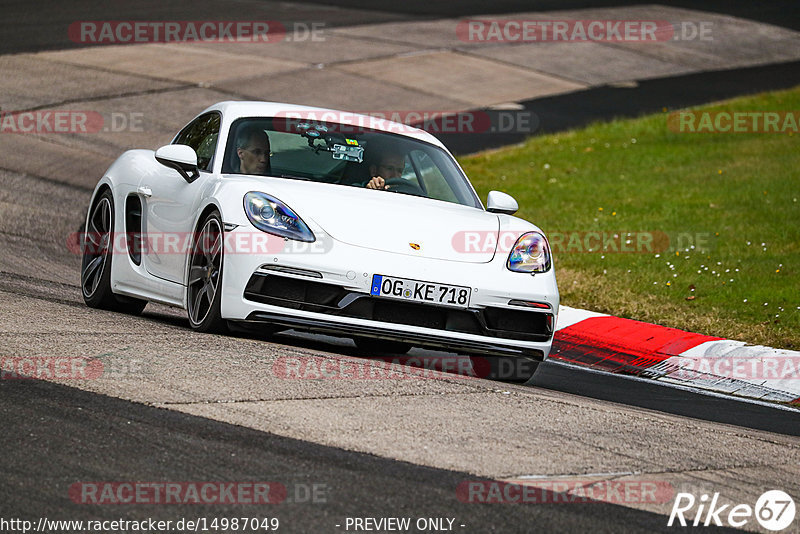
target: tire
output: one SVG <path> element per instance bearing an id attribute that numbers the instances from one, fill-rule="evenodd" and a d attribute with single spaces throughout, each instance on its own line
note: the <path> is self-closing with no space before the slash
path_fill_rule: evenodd
<path id="1" fill-rule="evenodd" d="M 406 354 L 413 346 L 406 343 L 372 338 L 354 337 L 353 340 L 360 351 L 366 355 L 391 354 Z"/>
<path id="2" fill-rule="evenodd" d="M 112 292 L 110 280 L 113 257 L 114 202 L 111 190 L 105 190 L 90 209 L 88 223 L 82 241 L 81 289 L 85 303 L 92 308 L 110 310 L 135 315 L 141 314 L 148 301 L 116 295 Z"/>
<path id="3" fill-rule="evenodd" d="M 221 306 L 223 255 L 223 226 L 219 213 L 215 211 L 205 217 L 198 226 L 193 242 L 189 259 L 189 272 L 187 280 L 187 312 L 191 328 L 202 333 L 228 333 L 228 324 L 221 316 Z"/>

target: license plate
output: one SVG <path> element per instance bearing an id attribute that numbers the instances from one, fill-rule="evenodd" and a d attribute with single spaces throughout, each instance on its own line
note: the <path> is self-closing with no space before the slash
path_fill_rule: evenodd
<path id="1" fill-rule="evenodd" d="M 371 295 L 417 302 L 430 303 L 440 305 L 464 308 L 469 306 L 471 294 L 471 288 L 387 276 L 373 275 L 371 290 Z"/>

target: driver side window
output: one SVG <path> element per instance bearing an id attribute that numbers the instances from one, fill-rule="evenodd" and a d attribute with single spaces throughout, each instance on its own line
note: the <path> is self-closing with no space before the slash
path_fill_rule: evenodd
<path id="1" fill-rule="evenodd" d="M 450 202 L 458 202 L 458 200 L 438 166 L 424 150 L 413 150 L 410 155 L 412 161 L 419 174 L 419 180 L 429 197 Z"/>
<path id="2" fill-rule="evenodd" d="M 198 169 L 206 171 L 211 171 L 214 153 L 215 152 L 220 128 L 221 117 L 218 112 L 212 112 L 201 116 L 185 127 L 177 136 L 173 144 L 181 144 L 189 146 L 195 150 L 198 160 Z"/>

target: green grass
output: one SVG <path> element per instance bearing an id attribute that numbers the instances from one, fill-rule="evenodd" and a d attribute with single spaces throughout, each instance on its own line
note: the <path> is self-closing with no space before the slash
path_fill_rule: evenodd
<path id="1" fill-rule="evenodd" d="M 549 235 L 595 232 L 662 232 L 670 237 L 668 250 L 640 253 L 604 252 L 588 253 L 565 249 L 553 251 L 562 304 L 713 335 L 784 348 L 800 349 L 800 134 L 688 134 L 669 131 L 666 112 L 642 118 L 595 124 L 581 130 L 531 138 L 523 144 L 459 159 L 483 199 L 492 188 L 514 195 L 521 207 L 518 215 L 538 225 Z M 704 106 L 703 110 L 800 111 L 800 87 L 790 90 L 757 95 Z"/>

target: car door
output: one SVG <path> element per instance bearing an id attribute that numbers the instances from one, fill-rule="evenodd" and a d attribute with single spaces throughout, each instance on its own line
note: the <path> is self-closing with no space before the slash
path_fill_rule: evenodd
<path id="1" fill-rule="evenodd" d="M 148 244 L 145 255 L 145 263 L 148 273 L 161 279 L 183 284 L 185 280 L 186 255 L 191 245 L 195 213 L 212 177 L 213 157 L 218 139 L 221 120 L 220 112 L 209 112 L 189 123 L 178 135 L 172 143 L 188 145 L 194 149 L 198 157 L 199 177 L 189 184 L 176 170 L 162 166 L 158 173 L 144 177 L 139 185 L 139 192 L 144 204 L 143 208 L 144 216 L 143 226 L 147 236 Z"/>

